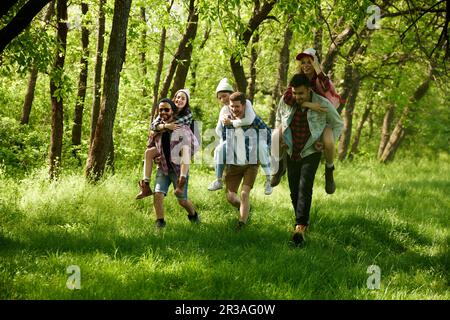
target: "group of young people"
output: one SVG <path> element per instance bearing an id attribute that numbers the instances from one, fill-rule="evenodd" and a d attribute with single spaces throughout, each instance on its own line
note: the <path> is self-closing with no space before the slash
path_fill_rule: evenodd
<path id="1" fill-rule="evenodd" d="M 273 130 L 256 114 L 250 101 L 246 98 L 244 93 L 234 91 L 226 78 L 221 80 L 216 89 L 216 96 L 222 105 L 216 128 L 216 133 L 221 139 L 214 151 L 215 172 L 216 178 L 208 188 L 209 192 L 222 189 L 225 181 L 227 201 L 239 210 L 239 217 L 236 227 L 240 231 L 247 223 L 250 210 L 250 194 L 261 165 L 265 176 L 264 191 L 268 196 L 280 182 L 283 175 L 287 172 L 291 200 L 295 214 L 295 225 L 291 240 L 296 246 L 304 243 L 309 222 L 314 180 L 323 152 L 325 156 L 325 191 L 330 194 L 335 192 L 335 185 L 333 176 L 334 164 L 335 142 L 342 130 L 343 123 L 336 109 L 342 101 L 328 77 L 321 71 L 314 49 L 310 48 L 296 56 L 299 66 L 298 72 L 291 78 L 288 88 L 278 104 L 275 126 Z M 189 106 L 190 94 L 186 88 L 177 91 L 173 99 L 164 98 L 158 104 L 158 115 L 151 125 L 151 130 L 144 158 L 144 171 L 143 178 L 139 183 L 140 191 L 136 198 L 137 200 L 154 194 L 154 207 L 156 215 L 156 227 L 161 228 L 165 227 L 163 202 L 171 183 L 179 204 L 187 211 L 189 220 L 194 223 L 200 223 L 199 216 L 193 204 L 188 198 L 189 164 L 191 158 L 200 146 L 192 130 L 192 113 Z M 158 164 L 154 192 L 150 186 L 153 163 Z"/>

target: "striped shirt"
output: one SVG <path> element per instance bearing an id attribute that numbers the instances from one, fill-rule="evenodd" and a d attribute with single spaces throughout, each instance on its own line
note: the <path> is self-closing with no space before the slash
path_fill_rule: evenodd
<path id="1" fill-rule="evenodd" d="M 300 154 L 309 138 L 311 134 L 309 127 L 307 116 L 307 109 L 302 110 L 302 108 L 297 104 L 293 107 L 297 107 L 290 126 L 291 132 L 292 130 L 293 145 L 292 160 L 300 160 L 301 158 Z"/>

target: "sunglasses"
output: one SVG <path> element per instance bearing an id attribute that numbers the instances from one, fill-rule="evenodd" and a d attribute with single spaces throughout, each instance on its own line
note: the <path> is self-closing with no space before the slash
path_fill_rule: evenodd
<path id="1" fill-rule="evenodd" d="M 161 108 L 160 107 L 159 112 L 169 112 L 172 110 L 169 108 Z"/>

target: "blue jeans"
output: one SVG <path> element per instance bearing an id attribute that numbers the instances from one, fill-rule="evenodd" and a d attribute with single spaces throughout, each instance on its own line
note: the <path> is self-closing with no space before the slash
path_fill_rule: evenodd
<path id="1" fill-rule="evenodd" d="M 158 192 L 164 193 L 165 197 L 166 196 L 170 185 L 172 183 L 174 189 L 176 188 L 177 178 L 176 174 L 172 171 L 169 172 L 169 175 L 164 175 L 164 173 L 158 169 L 156 176 L 155 186 L 154 191 L 155 189 L 155 193 Z M 188 188 L 189 174 L 186 178 L 186 182 L 184 188 L 183 194 L 181 197 L 177 197 L 177 199 L 182 200 L 188 200 L 187 196 L 188 196 L 187 192 Z"/>

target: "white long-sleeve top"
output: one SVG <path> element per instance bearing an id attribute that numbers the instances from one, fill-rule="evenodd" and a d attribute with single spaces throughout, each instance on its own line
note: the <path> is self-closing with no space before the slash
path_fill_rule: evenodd
<path id="1" fill-rule="evenodd" d="M 244 118 L 240 119 L 231 120 L 232 123 L 234 128 L 251 125 L 253 122 L 256 116 L 252 106 L 252 104 L 247 98 L 245 108 L 245 114 Z M 225 116 L 231 115 L 231 111 L 229 106 L 225 105 L 221 109 L 215 131 L 219 137 L 222 137 L 222 132 L 224 125 L 221 119 Z"/>

